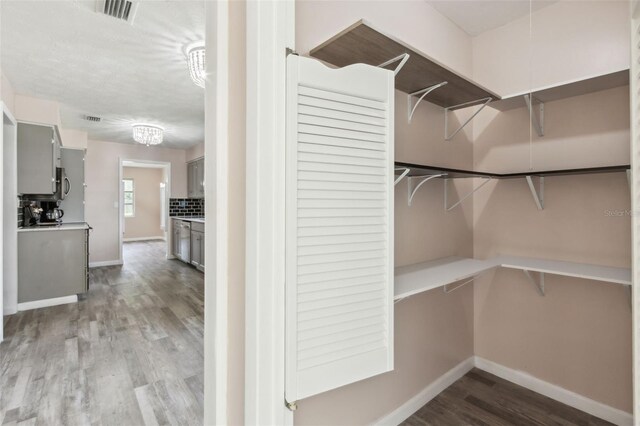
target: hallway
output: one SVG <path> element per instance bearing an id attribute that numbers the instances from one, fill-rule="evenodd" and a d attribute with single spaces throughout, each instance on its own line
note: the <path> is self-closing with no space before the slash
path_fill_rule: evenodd
<path id="1" fill-rule="evenodd" d="M 204 285 L 203 274 L 179 261 L 164 259 L 164 241 L 124 243 L 125 265 L 90 269 L 90 288 L 86 298 L 78 303 L 22 312 L 5 318 L 5 340 L 0 346 L 0 424 L 56 424 L 72 425 L 95 424 L 110 425 L 203 424 L 203 351 Z"/>

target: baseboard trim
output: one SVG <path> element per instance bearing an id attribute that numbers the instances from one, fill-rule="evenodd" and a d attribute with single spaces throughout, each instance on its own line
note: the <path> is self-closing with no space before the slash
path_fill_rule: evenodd
<path id="1" fill-rule="evenodd" d="M 631 414 L 586 397 L 561 387 L 539 379 L 525 372 L 516 370 L 476 356 L 474 360 L 475 366 L 480 369 L 506 380 L 585 412 L 602 419 L 621 426 L 633 425 L 633 416 Z"/>
<path id="2" fill-rule="evenodd" d="M 123 261 L 121 260 L 111 260 L 109 261 L 104 261 L 90 262 L 89 264 L 89 268 L 93 268 L 107 266 L 116 266 L 123 265 Z"/>
<path id="3" fill-rule="evenodd" d="M 64 304 L 75 303 L 78 301 L 77 295 L 73 295 L 69 296 L 33 301 L 29 302 L 18 303 L 18 311 L 23 311 L 41 308 L 60 305 Z"/>
<path id="4" fill-rule="evenodd" d="M 127 238 L 123 238 L 122 242 L 133 242 L 148 241 L 157 240 L 166 241 L 165 237 L 161 236 L 156 236 L 154 237 L 147 237 Z"/>
<path id="5" fill-rule="evenodd" d="M 457 365 L 438 378 L 426 387 L 420 392 L 395 410 L 374 422 L 373 424 L 382 426 L 391 425 L 398 425 L 408 418 L 440 393 L 450 386 L 456 381 L 462 377 L 474 367 L 474 358 L 470 357 Z"/>

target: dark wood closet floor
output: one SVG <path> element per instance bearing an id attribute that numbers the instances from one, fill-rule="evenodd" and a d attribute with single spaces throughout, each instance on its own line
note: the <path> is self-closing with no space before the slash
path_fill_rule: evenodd
<path id="1" fill-rule="evenodd" d="M 507 381 L 481 370 L 473 369 L 402 423 L 405 426 L 444 425 L 488 425 L 492 426 L 513 425 L 523 426 L 544 425 L 611 425 L 610 423 Z"/>

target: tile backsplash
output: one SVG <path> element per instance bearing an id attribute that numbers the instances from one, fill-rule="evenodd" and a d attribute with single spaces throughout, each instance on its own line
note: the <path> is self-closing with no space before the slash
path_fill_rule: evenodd
<path id="1" fill-rule="evenodd" d="M 180 216 L 189 217 L 200 216 L 204 216 L 204 199 L 186 198 L 170 198 L 169 208 L 169 212 L 170 216 Z"/>

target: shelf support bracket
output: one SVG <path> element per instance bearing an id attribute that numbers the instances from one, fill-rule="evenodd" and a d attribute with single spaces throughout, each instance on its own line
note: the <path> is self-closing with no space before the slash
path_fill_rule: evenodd
<path id="1" fill-rule="evenodd" d="M 416 109 L 419 104 L 428 94 L 437 89 L 449 83 L 445 81 L 440 83 L 439 83 L 417 91 L 409 94 L 407 99 L 408 101 L 408 109 L 407 109 L 409 113 L 408 118 L 408 122 L 411 123 L 412 118 Z M 412 102 L 412 97 L 422 95 L 418 99 L 414 105 Z"/>
<path id="2" fill-rule="evenodd" d="M 459 289 L 472 282 L 476 279 L 476 275 L 468 280 L 456 286 L 451 289 L 447 289 L 447 285 L 444 285 L 443 288 L 444 293 L 447 294 L 451 293 Z"/>
<path id="3" fill-rule="evenodd" d="M 409 60 L 410 56 L 408 53 L 404 53 L 400 55 L 381 64 L 377 66 L 381 68 L 387 67 L 386 66 L 399 61 L 399 63 L 395 69 L 394 70 L 394 76 L 398 74 L 398 73 L 403 67 L 406 63 Z"/>
<path id="4" fill-rule="evenodd" d="M 539 211 L 544 209 L 544 177 L 538 177 L 538 189 L 536 189 L 532 176 L 526 176 L 526 179 L 532 194 L 534 200 Z"/>
<path id="5" fill-rule="evenodd" d="M 456 202 L 456 203 L 449 207 L 448 204 L 448 180 L 450 179 L 445 179 L 444 184 L 444 205 L 445 211 L 449 211 L 453 209 L 489 182 L 493 178 L 487 178 L 479 185 L 470 192 Z"/>
<path id="6" fill-rule="evenodd" d="M 445 176 L 445 174 L 435 174 L 437 175 L 420 176 L 416 176 L 408 177 L 408 206 L 412 206 L 412 201 L 418 189 L 425 183 L 432 179 L 440 177 Z M 420 179 L 420 182 L 416 184 L 414 182 Z"/>
<path id="7" fill-rule="evenodd" d="M 395 168 L 395 171 L 402 171 L 402 173 L 396 178 L 394 182 L 394 186 L 395 186 L 411 171 L 409 170 L 411 169 L 402 167 L 400 168 Z"/>
<path id="8" fill-rule="evenodd" d="M 627 181 L 630 188 L 631 186 L 631 169 L 627 169 L 626 171 Z"/>
<path id="9" fill-rule="evenodd" d="M 535 130 L 539 137 L 544 136 L 544 103 L 539 101 L 538 111 L 537 116 L 533 104 L 536 99 L 528 94 L 524 95 L 524 99 L 527 106 L 532 124 Z"/>
<path id="10" fill-rule="evenodd" d="M 535 280 L 530 271 L 526 270 L 523 270 L 523 271 L 525 275 L 529 280 L 538 290 L 541 296 L 545 296 L 544 272 L 539 272 L 539 281 Z"/>
<path id="11" fill-rule="evenodd" d="M 492 99 L 491 97 L 481 99 L 477 100 L 468 102 L 461 104 L 448 107 L 444 109 L 445 117 L 445 141 L 449 141 L 455 137 L 467 124 L 473 120 L 477 114 L 487 106 Z M 475 104 L 480 104 L 479 108 L 462 124 L 451 134 L 448 133 L 448 121 L 449 111 L 452 110 L 457 109 L 468 106 L 477 105 Z"/>

